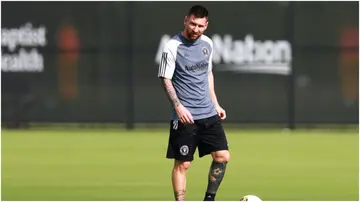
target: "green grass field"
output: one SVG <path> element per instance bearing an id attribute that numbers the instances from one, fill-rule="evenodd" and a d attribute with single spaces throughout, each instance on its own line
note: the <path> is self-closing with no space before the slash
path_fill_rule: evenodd
<path id="1" fill-rule="evenodd" d="M 167 130 L 137 130 L 130 132 L 119 130 L 82 130 L 2 130 L 2 151 L 2 200 L 31 200 L 35 201 L 74 200 L 86 201 L 91 200 L 173 200 L 173 194 L 171 186 L 171 171 L 173 162 L 164 158 L 167 145 Z M 239 200 L 241 196 L 248 194 L 254 194 L 266 201 L 286 200 L 291 201 L 299 200 L 308 201 L 359 201 L 359 141 L 357 131 L 349 132 L 311 131 L 282 132 L 281 130 L 227 130 L 230 149 L 232 156 L 227 168 L 226 175 L 217 195 L 217 200 Z M 209 156 L 200 159 L 196 157 L 188 173 L 187 200 L 202 200 L 207 182 L 207 173 L 211 160 Z"/>

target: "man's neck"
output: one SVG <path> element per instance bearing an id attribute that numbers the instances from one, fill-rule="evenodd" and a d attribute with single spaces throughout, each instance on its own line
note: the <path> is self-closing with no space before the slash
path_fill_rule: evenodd
<path id="1" fill-rule="evenodd" d="M 186 34 L 185 35 L 185 31 L 182 31 L 181 34 L 184 38 L 190 41 L 193 41 L 191 40 L 190 40 Z"/>

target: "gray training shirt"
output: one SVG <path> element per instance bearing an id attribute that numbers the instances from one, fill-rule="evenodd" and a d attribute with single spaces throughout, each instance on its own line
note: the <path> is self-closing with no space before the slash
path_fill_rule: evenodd
<path id="1" fill-rule="evenodd" d="M 163 77 L 169 79 L 171 79 L 177 95 L 183 106 L 188 109 L 195 120 L 211 117 L 217 114 L 213 103 L 210 96 L 208 78 L 208 74 L 212 69 L 213 42 L 208 36 L 203 35 L 195 41 L 189 41 L 179 33 L 167 42 L 164 48 L 159 66 L 158 77 Z M 174 108 L 172 106 L 172 120 L 177 120 L 178 118 Z"/>

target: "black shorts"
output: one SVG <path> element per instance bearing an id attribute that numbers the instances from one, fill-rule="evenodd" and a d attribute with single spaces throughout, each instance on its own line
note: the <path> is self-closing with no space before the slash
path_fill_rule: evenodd
<path id="1" fill-rule="evenodd" d="M 194 124 L 189 124 L 183 125 L 180 121 L 176 120 L 170 122 L 170 130 L 169 143 L 166 158 L 187 161 L 192 161 L 197 147 L 198 148 L 199 156 L 200 158 L 206 155 L 216 151 L 223 150 L 228 150 L 228 144 L 224 130 L 221 121 L 220 116 L 216 115 L 211 117 L 194 121 Z"/>

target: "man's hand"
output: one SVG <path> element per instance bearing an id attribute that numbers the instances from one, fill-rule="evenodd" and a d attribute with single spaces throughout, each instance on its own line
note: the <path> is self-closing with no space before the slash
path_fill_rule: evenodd
<path id="1" fill-rule="evenodd" d="M 175 106 L 175 110 L 181 123 L 186 124 L 192 124 L 194 123 L 193 118 L 190 112 L 181 104 L 179 104 L 176 108 Z"/>
<path id="2" fill-rule="evenodd" d="M 224 109 L 218 105 L 216 107 L 216 111 L 220 117 L 222 121 L 223 120 L 226 118 L 226 113 Z"/>

